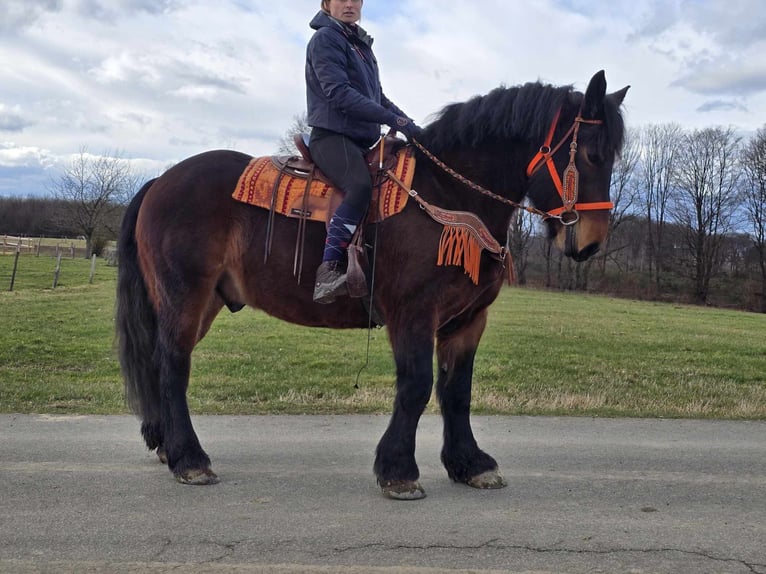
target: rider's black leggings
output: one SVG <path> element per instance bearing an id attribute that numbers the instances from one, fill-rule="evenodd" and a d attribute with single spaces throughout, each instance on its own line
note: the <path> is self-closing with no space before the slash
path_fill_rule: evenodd
<path id="1" fill-rule="evenodd" d="M 370 202 L 372 190 L 372 184 L 365 158 L 366 150 L 347 137 L 332 131 L 314 127 L 312 129 L 309 146 L 312 157 L 319 168 L 345 195 L 343 202 L 362 215 L 367 211 Z"/>

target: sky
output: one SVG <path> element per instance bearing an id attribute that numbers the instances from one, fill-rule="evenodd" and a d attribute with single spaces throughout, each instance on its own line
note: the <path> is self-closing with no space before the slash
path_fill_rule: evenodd
<path id="1" fill-rule="evenodd" d="M 121 156 L 139 173 L 152 178 L 183 158 L 211 149 L 230 148 L 257 156 L 276 154 L 279 142 L 305 108 L 304 65 L 306 44 L 312 33 L 308 23 L 319 8 L 319 0 L 0 0 L 0 196 L 47 196 L 56 177 L 81 153 Z M 766 124 L 766 3 L 760 0 L 486 0 L 366 0 L 361 24 L 374 38 L 385 94 L 421 125 L 448 103 L 463 101 L 501 85 L 511 86 L 537 80 L 584 90 L 591 76 L 603 68 L 611 92 L 630 84 L 623 112 L 629 128 L 672 122 L 690 130 L 716 126 L 735 128 L 745 139 Z"/>

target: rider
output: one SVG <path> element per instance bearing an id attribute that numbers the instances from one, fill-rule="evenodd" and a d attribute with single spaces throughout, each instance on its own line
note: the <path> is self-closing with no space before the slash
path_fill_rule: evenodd
<path id="1" fill-rule="evenodd" d="M 380 138 L 380 124 L 390 125 L 410 139 L 419 135 L 420 128 L 382 93 L 377 62 L 371 47 L 373 39 L 356 23 L 360 20 L 363 0 L 321 0 L 321 8 L 309 25 L 316 30 L 308 44 L 305 69 L 307 92 L 307 121 L 312 128 L 309 145 L 310 152 L 315 163 L 345 196 L 330 221 L 322 263 L 317 271 L 313 300 L 320 303 L 330 303 L 345 291 L 347 247 L 353 234 L 368 209 L 372 191 L 372 184 L 364 153 Z"/>

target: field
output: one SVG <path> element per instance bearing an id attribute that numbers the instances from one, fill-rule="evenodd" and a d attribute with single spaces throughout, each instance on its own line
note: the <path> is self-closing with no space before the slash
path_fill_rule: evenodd
<path id="1" fill-rule="evenodd" d="M 474 380 L 474 413 L 494 414 L 732 418 L 766 419 L 766 316 L 724 310 L 637 302 L 584 295 L 506 288 L 491 310 L 489 324 L 477 356 Z M 337 331 L 295 327 L 248 309 L 236 314 L 221 313 L 207 338 L 195 349 L 189 398 L 192 411 L 197 414 L 314 413 L 388 413 L 392 402 L 394 368 L 384 329 L 371 331 L 367 366 L 367 331 Z M 62 287 L 51 291 L 46 283 L 0 292 L 0 412 L 88 414 L 126 413 L 113 341 L 115 269 L 99 264 L 93 286 L 88 284 L 89 261 L 70 260 L 83 268 L 62 277 Z M 0 259 L 1 279 L 10 258 Z"/>
<path id="2" fill-rule="evenodd" d="M 48 255 L 21 254 L 18 260 L 13 290 L 39 289 L 52 288 L 54 281 L 54 275 L 57 265 L 57 257 Z M 57 286 L 65 287 L 89 284 L 91 260 L 83 257 L 70 257 L 68 248 L 62 254 Z M 15 257 L 15 254 L 0 256 L 0 291 L 6 291 L 10 289 Z M 116 267 L 107 267 L 103 259 L 97 259 L 93 283 L 105 280 L 113 280 L 116 276 Z"/>

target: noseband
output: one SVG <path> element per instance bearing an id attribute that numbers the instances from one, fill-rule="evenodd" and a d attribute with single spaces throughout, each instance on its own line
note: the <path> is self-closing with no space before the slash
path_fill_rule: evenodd
<path id="1" fill-rule="evenodd" d="M 531 177 L 546 164 L 552 180 L 563 202 L 563 206 L 546 212 L 549 216 L 558 218 L 565 225 L 574 225 L 579 219 L 578 211 L 601 210 L 608 210 L 614 207 L 613 202 L 577 202 L 579 189 L 579 174 L 575 162 L 575 158 L 578 146 L 577 141 L 580 124 L 600 125 L 603 121 L 584 119 L 580 111 L 574 120 L 572 125 L 554 147 L 550 146 L 559 121 L 561 108 L 559 108 L 554 117 L 545 141 L 528 165 L 526 171 L 527 177 Z M 571 134 L 569 165 L 563 171 L 563 184 L 554 164 L 553 157 Z"/>

